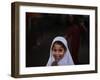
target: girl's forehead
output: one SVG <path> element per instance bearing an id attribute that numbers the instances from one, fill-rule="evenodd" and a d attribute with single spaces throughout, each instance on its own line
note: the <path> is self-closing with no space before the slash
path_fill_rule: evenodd
<path id="1" fill-rule="evenodd" d="M 53 48 L 64 48 L 63 45 L 56 43 L 53 45 Z"/>

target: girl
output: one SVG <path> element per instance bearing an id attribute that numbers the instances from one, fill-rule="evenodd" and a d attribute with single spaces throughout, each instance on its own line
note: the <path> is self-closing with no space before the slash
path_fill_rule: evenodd
<path id="1" fill-rule="evenodd" d="M 71 56 L 70 51 L 69 51 L 66 39 L 63 37 L 59 37 L 61 36 L 57 37 L 53 40 L 53 41 L 51 45 L 50 51 L 50 55 L 49 59 L 47 63 L 47 66 L 51 66 L 62 65 L 73 65 L 74 63 Z"/>

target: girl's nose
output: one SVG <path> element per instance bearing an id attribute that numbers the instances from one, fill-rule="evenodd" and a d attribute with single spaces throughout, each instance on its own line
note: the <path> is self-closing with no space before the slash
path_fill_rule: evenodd
<path id="1" fill-rule="evenodd" d="M 57 56 L 59 53 L 59 51 L 56 51 Z"/>

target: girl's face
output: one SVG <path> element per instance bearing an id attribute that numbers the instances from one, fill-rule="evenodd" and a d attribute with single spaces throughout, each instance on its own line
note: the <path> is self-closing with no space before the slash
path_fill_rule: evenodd
<path id="1" fill-rule="evenodd" d="M 62 46 L 62 45 L 55 43 L 52 49 L 52 52 L 55 59 L 55 61 L 59 61 L 61 58 L 62 60 L 62 58 L 64 55 L 65 51 L 63 47 Z"/>

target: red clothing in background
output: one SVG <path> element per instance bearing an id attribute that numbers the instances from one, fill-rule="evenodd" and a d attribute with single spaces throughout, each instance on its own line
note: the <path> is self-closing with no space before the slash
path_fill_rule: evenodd
<path id="1" fill-rule="evenodd" d="M 80 26 L 76 25 L 72 25 L 70 26 L 69 26 L 66 32 L 66 35 L 65 36 L 68 41 L 69 46 L 71 54 L 72 54 L 72 58 L 73 58 L 75 64 L 78 64 L 78 54 L 80 46 L 80 40 L 81 34 L 84 30 L 85 32 L 85 27 L 81 25 Z"/>

